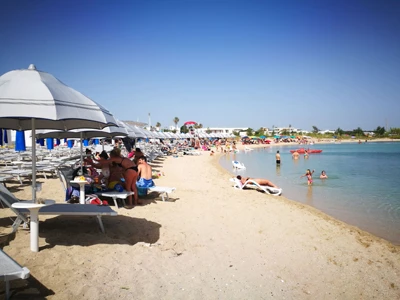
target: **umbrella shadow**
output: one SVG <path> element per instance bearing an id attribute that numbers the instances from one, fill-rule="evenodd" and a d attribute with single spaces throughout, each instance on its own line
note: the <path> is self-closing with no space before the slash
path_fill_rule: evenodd
<path id="1" fill-rule="evenodd" d="M 47 245 L 40 247 L 40 250 L 52 248 L 57 245 L 70 246 L 76 245 L 81 246 L 89 246 L 99 244 L 109 244 L 134 245 L 137 243 L 142 242 L 151 244 L 155 243 L 159 240 L 161 225 L 157 223 L 143 219 L 119 215 L 114 217 L 108 217 L 106 216 L 102 218 L 106 232 L 105 234 L 100 231 L 96 217 L 78 216 L 59 216 L 40 222 L 40 237 L 45 239 Z"/>

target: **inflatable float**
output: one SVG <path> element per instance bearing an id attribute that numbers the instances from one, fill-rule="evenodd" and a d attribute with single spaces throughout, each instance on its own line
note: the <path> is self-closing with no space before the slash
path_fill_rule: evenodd
<path id="1" fill-rule="evenodd" d="M 308 154 L 320 153 L 324 150 L 314 149 L 309 149 L 307 150 Z M 306 149 L 302 148 L 294 150 L 290 150 L 291 153 L 294 153 L 295 151 L 300 154 L 304 154 Z"/>

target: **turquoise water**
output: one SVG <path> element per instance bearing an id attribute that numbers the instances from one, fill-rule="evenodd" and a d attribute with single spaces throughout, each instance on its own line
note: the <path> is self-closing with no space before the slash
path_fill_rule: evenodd
<path id="1" fill-rule="evenodd" d="M 280 146 L 268 147 L 245 152 L 231 153 L 223 156 L 220 161 L 221 165 L 232 173 L 258 178 L 267 178 L 283 189 L 283 196 L 288 198 L 314 207 L 338 219 L 388 240 L 395 244 L 400 244 L 400 143 L 396 142 L 378 143 L 369 142 L 360 144 L 351 143 L 316 145 L 310 146 L 310 149 L 323 149 L 321 154 L 310 154 L 309 159 L 304 159 L 302 154 L 298 160 L 293 160 L 289 150 L 299 148 L 295 146 Z M 306 169 L 316 170 L 313 176 L 313 184 L 310 188 L 305 177 L 299 178 L 305 173 Z M 240 161 L 246 166 L 245 170 L 235 171 L 232 167 L 232 160 Z M 281 166 L 277 167 L 275 161 L 275 154 L 278 149 L 281 154 Z M 322 170 L 325 170 L 329 178 L 324 180 L 318 178 Z"/>

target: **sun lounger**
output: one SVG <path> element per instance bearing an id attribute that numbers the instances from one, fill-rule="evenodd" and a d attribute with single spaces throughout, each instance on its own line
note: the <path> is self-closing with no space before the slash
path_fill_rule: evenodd
<path id="1" fill-rule="evenodd" d="M 149 188 L 148 187 L 148 192 L 156 192 L 160 193 L 160 195 L 163 201 L 165 201 L 165 199 L 164 197 L 165 195 L 168 202 L 169 198 L 169 193 L 171 193 L 177 189 L 174 187 L 166 187 L 158 186 L 154 186 Z"/>
<path id="2" fill-rule="evenodd" d="M 45 206 L 39 210 L 39 215 L 52 215 L 85 216 L 93 216 L 97 217 L 99 224 L 100 228 L 104 234 L 105 231 L 104 226 L 102 220 L 102 216 L 117 216 L 118 214 L 108 206 L 100 206 L 88 204 L 62 204 L 58 203 L 51 205 Z M 20 209 L 12 207 L 13 203 L 21 202 L 10 192 L 2 185 L 0 185 L 0 200 L 8 206 L 17 216 L 17 218 L 12 226 L 13 232 L 16 231 L 21 223 L 28 223 L 27 219 L 29 214 L 29 210 L 25 209 Z"/>
<path id="3" fill-rule="evenodd" d="M 14 176 L 10 176 L 0 175 L 0 184 L 3 184 L 4 186 L 6 185 L 6 181 L 12 179 L 13 177 Z"/>
<path id="4" fill-rule="evenodd" d="M 22 177 L 31 177 L 32 175 L 32 171 L 30 170 L 16 169 L 12 169 L 14 170 L 8 170 L 0 171 L 0 174 L 5 175 L 14 176 L 12 177 L 17 177 L 17 178 L 21 185 L 23 184 L 21 176 Z"/>
<path id="5" fill-rule="evenodd" d="M 243 184 L 242 183 L 239 179 L 235 178 L 231 178 L 231 181 L 234 182 L 234 188 L 236 188 L 242 190 L 247 187 L 252 188 L 256 188 L 260 189 L 266 193 L 271 195 L 278 196 L 282 194 L 282 189 L 280 188 L 276 188 L 268 186 L 262 185 L 260 185 L 256 182 L 250 179 L 248 180 Z"/>
<path id="6" fill-rule="evenodd" d="M 4 280 L 6 286 L 5 291 L 6 295 L 6 299 L 9 299 L 10 294 L 9 291 L 10 285 L 9 287 L 9 282 L 10 280 L 21 279 L 25 279 L 29 277 L 30 272 L 26 267 L 22 267 L 14 260 L 4 252 L 0 249 L 0 280 Z"/>
<path id="7" fill-rule="evenodd" d="M 113 199 L 115 207 L 118 208 L 119 208 L 118 206 L 117 199 L 121 199 L 123 203 L 123 206 L 125 206 L 125 200 L 129 195 L 133 195 L 135 193 L 126 191 L 120 192 L 115 191 L 111 191 L 109 192 L 100 192 L 96 193 L 96 195 L 104 197 L 109 197 Z"/>

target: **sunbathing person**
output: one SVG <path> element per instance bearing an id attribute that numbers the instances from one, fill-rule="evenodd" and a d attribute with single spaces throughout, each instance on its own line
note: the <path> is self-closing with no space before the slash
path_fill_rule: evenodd
<path id="1" fill-rule="evenodd" d="M 139 187 L 146 188 L 154 186 L 154 183 L 152 179 L 152 169 L 150 165 L 148 164 L 145 156 L 143 156 L 138 159 L 138 176 L 139 178 L 136 184 L 138 188 Z"/>
<path id="2" fill-rule="evenodd" d="M 239 175 L 236 178 L 240 180 L 242 184 L 245 184 L 248 180 L 252 180 L 260 185 L 268 186 L 276 188 L 278 188 L 278 186 L 277 186 L 270 181 L 266 179 L 260 179 L 247 177 L 243 177 Z"/>

